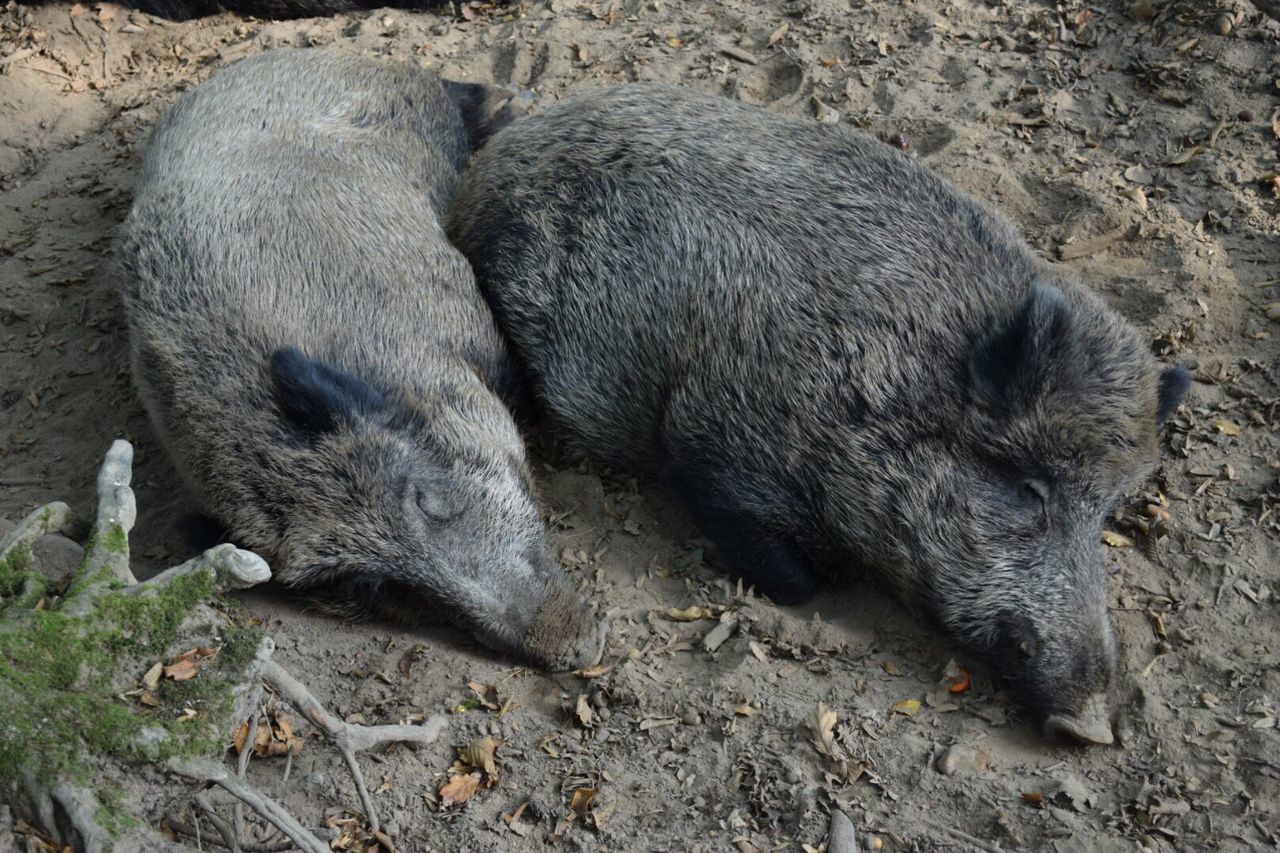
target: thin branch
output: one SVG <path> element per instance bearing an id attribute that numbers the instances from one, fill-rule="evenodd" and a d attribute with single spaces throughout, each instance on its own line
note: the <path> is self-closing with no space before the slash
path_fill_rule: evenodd
<path id="1" fill-rule="evenodd" d="M 351 771 L 370 829 L 375 832 L 380 830 L 378 817 L 356 758 L 356 752 L 375 749 L 390 743 L 401 742 L 427 744 L 436 741 L 447 727 L 447 720 L 441 715 L 433 715 L 420 726 L 394 725 L 365 726 L 347 723 L 331 715 L 306 687 L 276 662 L 268 660 L 264 662 L 261 674 L 263 681 L 329 738 L 339 750 Z"/>
<path id="2" fill-rule="evenodd" d="M 224 766 L 208 760 L 171 760 L 168 765 L 175 773 L 200 781 L 213 783 L 223 788 L 242 801 L 283 833 L 293 844 L 306 853 L 330 853 L 328 846 L 303 826 L 287 811 L 277 803 L 228 773 Z"/>
<path id="3" fill-rule="evenodd" d="M 242 853 L 284 853 L 298 848 L 291 840 L 273 843 L 242 842 L 241 847 Z M 165 822 L 174 832 L 194 839 L 198 833 L 196 827 L 187 823 L 175 814 L 165 817 Z M 212 839 L 215 843 L 224 844 L 221 839 Z"/>
<path id="4" fill-rule="evenodd" d="M 222 840 L 223 844 L 234 853 L 242 853 L 238 838 L 232 827 L 217 814 L 213 806 L 208 799 L 205 792 L 195 795 L 194 800 L 204 813 Z M 241 805 L 237 801 L 237 806 Z"/>
<path id="5" fill-rule="evenodd" d="M 253 751 L 261 713 L 259 707 L 263 690 L 260 684 L 255 684 L 254 692 L 249 702 L 250 714 L 246 737 L 242 744 L 238 758 L 237 767 L 237 777 L 242 780 L 246 778 L 247 767 Z M 234 822 L 237 838 L 244 836 L 243 803 L 237 802 L 234 809 Z"/>

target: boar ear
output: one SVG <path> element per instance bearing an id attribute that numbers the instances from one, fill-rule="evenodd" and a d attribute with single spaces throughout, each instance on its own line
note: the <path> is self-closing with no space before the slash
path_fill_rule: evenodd
<path id="1" fill-rule="evenodd" d="M 276 399 L 286 419 L 306 433 L 317 434 L 332 431 L 343 421 L 349 421 L 378 412 L 386 404 L 383 395 L 365 381 L 322 362 L 305 356 L 296 349 L 286 348 L 274 352 L 270 358 L 270 368 Z"/>
<path id="2" fill-rule="evenodd" d="M 988 337 L 979 340 L 970 358 L 970 376 L 979 400 L 989 407 L 1000 409 L 1015 408 L 1032 400 L 1040 389 L 1058 352 L 1065 343 L 1070 328 L 1070 310 L 1065 297 L 1058 288 L 1036 281 L 1028 293 L 1008 317 Z"/>
<path id="3" fill-rule="evenodd" d="M 526 113 L 532 97 L 530 93 L 493 85 L 472 83 L 441 79 L 446 94 L 459 110 L 468 138 L 469 149 L 473 152 L 482 147 L 488 139 L 512 121 Z"/>
<path id="4" fill-rule="evenodd" d="M 1158 381 L 1158 396 L 1157 419 L 1158 427 L 1163 425 L 1179 406 L 1190 385 L 1191 378 L 1189 373 L 1181 364 L 1163 370 Z"/>

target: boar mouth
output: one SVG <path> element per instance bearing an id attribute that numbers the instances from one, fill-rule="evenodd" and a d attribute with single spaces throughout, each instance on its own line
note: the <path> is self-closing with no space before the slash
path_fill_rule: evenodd
<path id="1" fill-rule="evenodd" d="M 1109 705 L 1106 694 L 1095 694 L 1088 699 L 1078 713 L 1055 713 L 1046 718 L 1044 725 L 1045 735 L 1065 743 L 1084 746 L 1093 745 L 1104 746 L 1114 744 L 1115 738 L 1110 718 Z"/>

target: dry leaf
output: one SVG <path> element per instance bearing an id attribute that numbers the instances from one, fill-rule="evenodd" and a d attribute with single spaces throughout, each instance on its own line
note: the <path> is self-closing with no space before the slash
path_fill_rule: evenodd
<path id="1" fill-rule="evenodd" d="M 247 720 L 240 723 L 233 735 L 233 745 L 237 756 L 243 751 L 248 734 L 249 728 L 249 723 Z"/>
<path id="2" fill-rule="evenodd" d="M 1039 807 L 1043 807 L 1043 795 L 1038 792 L 1023 792 L 1020 797 L 1026 802 L 1032 805 Z"/>
<path id="3" fill-rule="evenodd" d="M 1196 156 L 1203 152 L 1203 146 L 1197 145 L 1192 148 L 1182 152 L 1168 161 L 1165 165 L 1176 166 L 1184 165 Z"/>
<path id="4" fill-rule="evenodd" d="M 486 737 L 473 740 L 466 746 L 458 750 L 459 757 L 464 763 L 472 768 L 483 771 L 488 777 L 485 787 L 491 787 L 498 777 L 498 769 L 496 765 L 496 750 L 505 742 L 491 737 Z"/>
<path id="5" fill-rule="evenodd" d="M 480 772 L 453 775 L 438 791 L 441 798 L 441 805 L 446 808 L 451 806 L 464 804 L 475 795 L 480 788 L 482 782 Z"/>
<path id="6" fill-rule="evenodd" d="M 571 797 L 570 808 L 580 819 L 585 818 L 587 814 L 594 805 L 599 793 L 598 789 L 584 787 L 575 789 Z"/>
<path id="7" fill-rule="evenodd" d="M 821 754 L 834 759 L 834 729 L 838 719 L 837 713 L 819 701 L 813 717 L 807 722 L 810 729 L 812 742 Z"/>
<path id="8" fill-rule="evenodd" d="M 1134 541 L 1128 537 L 1113 531 L 1105 530 L 1102 534 L 1101 539 L 1103 543 L 1111 547 L 1118 548 L 1129 548 L 1134 546 Z"/>
<path id="9" fill-rule="evenodd" d="M 163 662 L 158 661 L 145 673 L 142 680 L 144 687 L 148 690 L 154 690 L 158 688 L 159 683 L 164 667 Z"/>
<path id="10" fill-rule="evenodd" d="M 578 722 L 585 728 L 592 728 L 594 724 L 594 714 L 586 695 L 584 694 L 579 694 L 576 701 L 575 710 L 575 716 Z"/>
<path id="11" fill-rule="evenodd" d="M 682 610 L 674 608 L 669 608 L 664 615 L 668 620 L 682 622 L 690 622 L 705 619 L 711 619 L 716 618 L 716 615 L 710 607 L 704 606 L 692 605 Z"/>
<path id="12" fill-rule="evenodd" d="M 966 692 L 970 687 L 970 677 L 968 671 L 960 667 L 953 658 L 947 665 L 944 671 L 941 683 L 946 686 L 950 693 L 957 694 Z"/>
<path id="13" fill-rule="evenodd" d="M 427 647 L 423 644 L 415 644 L 409 649 L 405 651 L 398 661 L 398 670 L 403 678 L 407 679 L 411 677 L 412 670 L 412 666 L 417 656 L 424 652 Z"/>
<path id="14" fill-rule="evenodd" d="M 575 674 L 582 678 L 591 679 L 598 678 L 612 670 L 612 664 L 601 664 L 588 668 L 575 671 Z"/>
<path id="15" fill-rule="evenodd" d="M 199 669 L 194 661 L 185 658 L 173 664 L 164 666 L 163 671 L 164 676 L 175 681 L 185 681 L 195 676 Z"/>
<path id="16" fill-rule="evenodd" d="M 771 47 L 776 45 L 787 33 L 789 29 L 789 24 L 785 22 L 780 26 L 769 36 L 767 44 Z"/>
<path id="17" fill-rule="evenodd" d="M 885 659 L 881 664 L 881 668 L 888 674 L 895 677 L 904 675 L 902 670 L 894 661 Z"/>
<path id="18" fill-rule="evenodd" d="M 913 699 L 906 699 L 895 703 L 892 709 L 895 713 L 901 714 L 909 717 L 914 716 L 921 710 L 921 701 Z"/>
<path id="19" fill-rule="evenodd" d="M 1217 420 L 1214 425 L 1215 429 L 1220 433 L 1230 436 L 1239 436 L 1243 428 L 1234 422 L 1229 420 Z"/>
<path id="20" fill-rule="evenodd" d="M 220 651 L 220 647 L 198 647 L 171 658 L 168 664 L 162 668 L 163 676 L 175 681 L 183 681 L 194 677 L 202 666 L 212 661 Z"/>
<path id="21" fill-rule="evenodd" d="M 468 683 L 468 686 L 476 695 L 480 705 L 485 708 L 491 710 L 498 710 L 501 704 L 500 699 L 496 685 L 486 685 L 473 681 Z"/>

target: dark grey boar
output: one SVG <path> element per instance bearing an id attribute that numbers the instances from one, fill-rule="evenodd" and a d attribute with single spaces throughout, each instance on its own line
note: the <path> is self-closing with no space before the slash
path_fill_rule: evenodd
<path id="1" fill-rule="evenodd" d="M 160 437 L 206 511 L 226 526 L 233 540 L 264 555 L 284 585 L 306 588 L 349 616 L 392 615 L 412 621 L 438 615 L 469 629 L 489 645 L 555 668 L 578 666 L 598 655 L 602 630 L 550 556 L 519 433 L 506 404 L 517 403 L 522 385 L 466 261 L 446 240 L 439 220 L 468 158 L 468 137 L 459 111 L 434 73 L 322 50 L 279 50 L 242 60 L 180 99 L 156 128 L 118 245 L 136 384 Z"/>
<path id="2" fill-rule="evenodd" d="M 478 153 L 446 219 L 446 231 L 468 257 L 541 402 L 587 453 L 612 466 L 648 473 L 670 485 L 737 572 L 779 602 L 797 602 L 815 591 L 815 571 L 869 567 L 946 632 L 985 655 L 1054 735 L 1083 742 L 1110 743 L 1115 656 L 1099 530 L 1109 507 L 1151 471 L 1160 424 L 1176 406 L 1189 380 L 1180 367 L 1161 371 L 1135 330 L 1082 285 L 1038 260 L 1003 220 L 919 164 L 863 135 L 671 87 L 637 85 L 585 93 L 506 126 Z"/>

